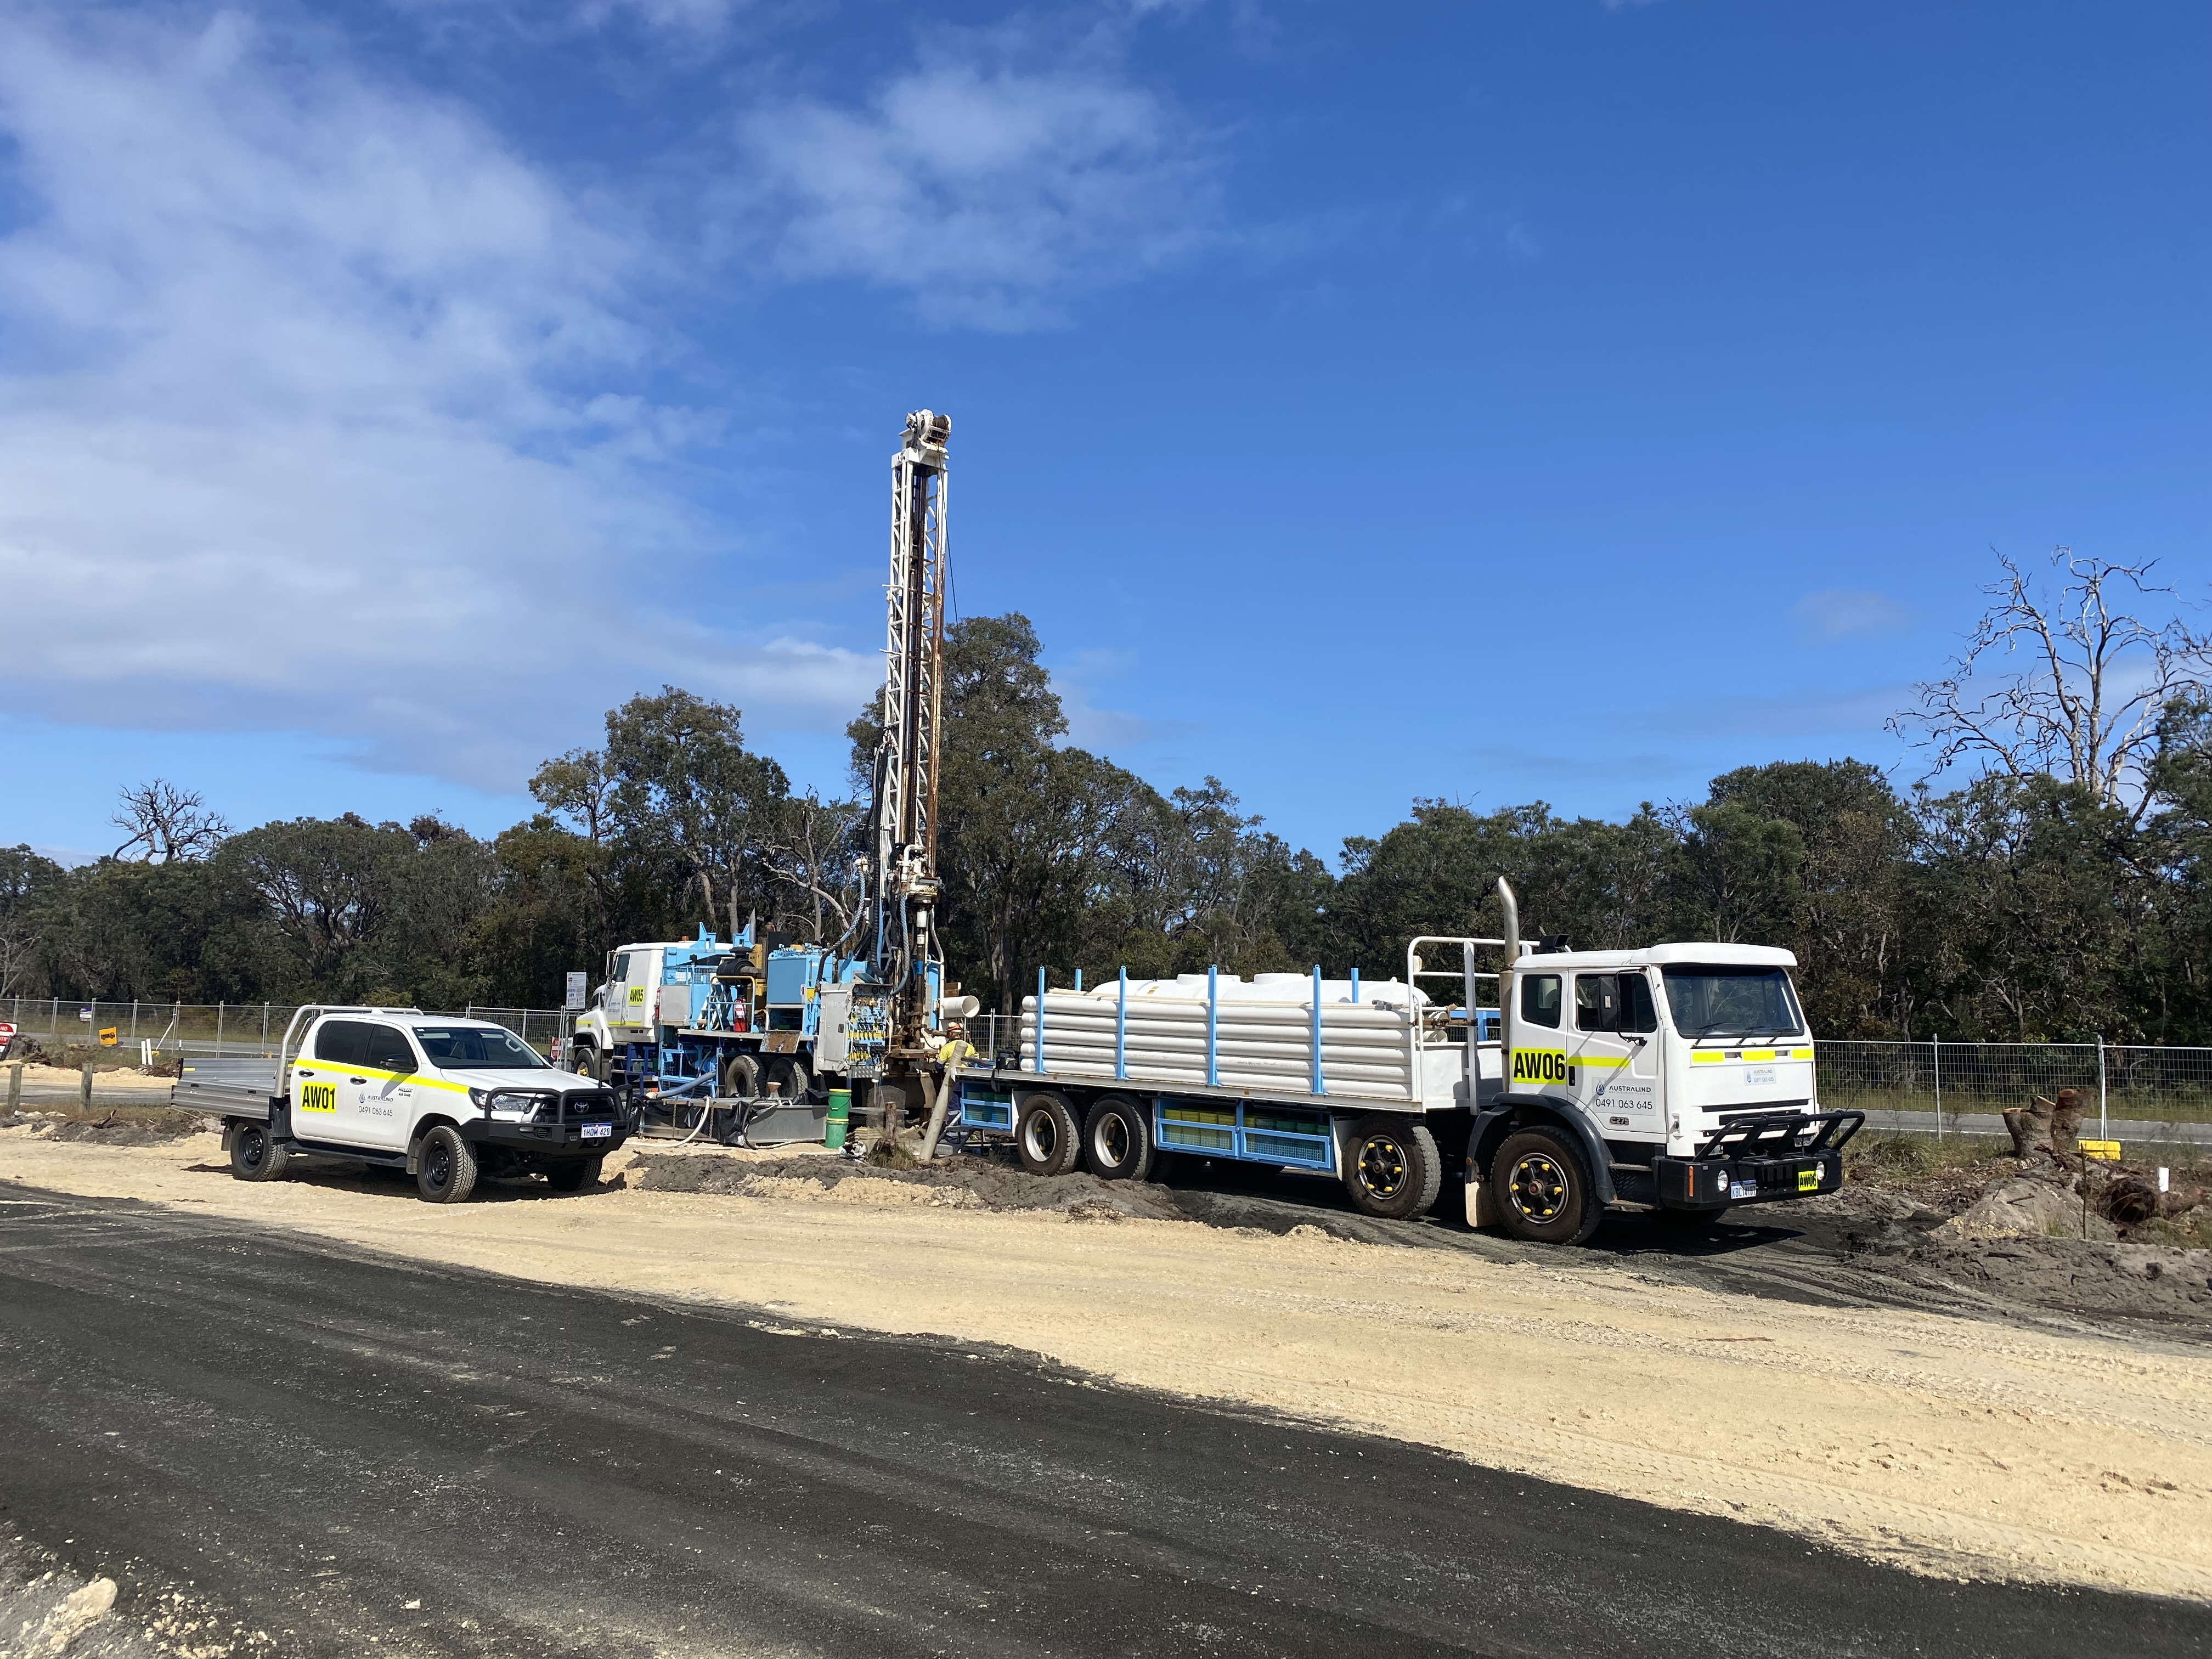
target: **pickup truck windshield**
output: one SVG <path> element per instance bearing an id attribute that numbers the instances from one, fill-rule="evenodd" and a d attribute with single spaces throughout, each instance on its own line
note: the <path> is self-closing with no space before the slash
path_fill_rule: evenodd
<path id="1" fill-rule="evenodd" d="M 522 1069 L 547 1067 L 549 1063 L 525 1043 L 505 1030 L 470 1027 L 415 1029 L 414 1035 L 430 1060 L 441 1067 L 454 1069 Z"/>
<path id="2" fill-rule="evenodd" d="M 1796 1036 L 1804 1030 L 1787 974 L 1778 968 L 1692 965 L 1662 969 L 1668 1007 L 1676 1030 L 1686 1037 Z"/>

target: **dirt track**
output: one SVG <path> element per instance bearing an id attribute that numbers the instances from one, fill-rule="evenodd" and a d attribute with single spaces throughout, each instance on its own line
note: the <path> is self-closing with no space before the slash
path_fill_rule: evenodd
<path id="1" fill-rule="evenodd" d="M 393 1178 L 325 1173 L 262 1187 L 230 1180 L 212 1136 L 147 1149 L 62 1144 L 13 1131 L 0 1135 L 0 1174 L 57 1190 L 155 1201 L 287 1225 L 387 1250 L 564 1284 L 748 1304 L 811 1320 L 999 1342 L 1144 1387 L 1260 1405 L 1447 1449 L 1480 1462 L 1688 1510 L 1785 1528 L 1924 1572 L 2086 1582 L 2212 1600 L 2212 1352 L 2182 1340 L 1957 1316 L 1823 1298 L 1810 1268 L 1803 1301 L 1714 1291 L 1630 1256 L 1579 1251 L 1497 1261 L 1470 1249 L 1407 1249 L 1331 1237 L 1323 1214 L 1285 1233 L 1048 1212 L 994 1212 L 923 1184 L 863 1179 L 826 1188 L 781 1170 L 757 1197 L 613 1188 L 564 1200 L 532 1187 L 493 1188 L 490 1201 L 438 1210 Z"/>

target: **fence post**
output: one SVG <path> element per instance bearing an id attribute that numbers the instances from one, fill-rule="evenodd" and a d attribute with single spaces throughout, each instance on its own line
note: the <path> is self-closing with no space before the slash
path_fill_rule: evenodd
<path id="1" fill-rule="evenodd" d="M 2100 1033 L 2097 1042 L 2100 1097 L 2100 1139 L 2109 1139 L 2107 1078 L 2105 1041 Z"/>
<path id="2" fill-rule="evenodd" d="M 1937 1139 L 1944 1137 L 1942 1112 L 1940 1036 L 1931 1036 L 1931 1048 L 1933 1054 L 1933 1067 L 1936 1127 Z"/>
<path id="3" fill-rule="evenodd" d="M 261 1030 L 261 1042 L 264 1048 L 267 1046 L 270 1006 L 265 1001 L 262 1010 Z"/>
<path id="4" fill-rule="evenodd" d="M 131 1041 L 135 1042 L 137 1037 L 137 1027 L 138 1019 L 139 1006 L 139 1000 L 134 997 L 132 1003 L 130 1027 L 130 1036 Z"/>
<path id="5" fill-rule="evenodd" d="M 219 1058 L 223 1053 L 225 1024 L 227 1016 L 227 1006 L 219 1000 L 217 1030 L 216 1036 L 215 1052 Z"/>

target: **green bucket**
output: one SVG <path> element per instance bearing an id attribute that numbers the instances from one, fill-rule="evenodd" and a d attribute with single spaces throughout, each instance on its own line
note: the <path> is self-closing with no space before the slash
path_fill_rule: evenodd
<path id="1" fill-rule="evenodd" d="M 826 1147 L 834 1150 L 842 1149 L 847 1142 L 849 1123 L 851 1097 L 849 1089 L 834 1089 L 830 1091 L 824 1142 Z"/>

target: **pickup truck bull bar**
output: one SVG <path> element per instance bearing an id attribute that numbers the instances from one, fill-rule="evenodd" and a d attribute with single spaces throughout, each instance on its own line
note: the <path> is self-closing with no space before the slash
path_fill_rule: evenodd
<path id="1" fill-rule="evenodd" d="M 1813 1156 L 1822 1152 L 1839 1151 L 1866 1121 L 1863 1111 L 1840 1110 L 1817 1114 L 1779 1112 L 1734 1116 L 1710 1133 L 1692 1156 L 1698 1160 Z"/>

